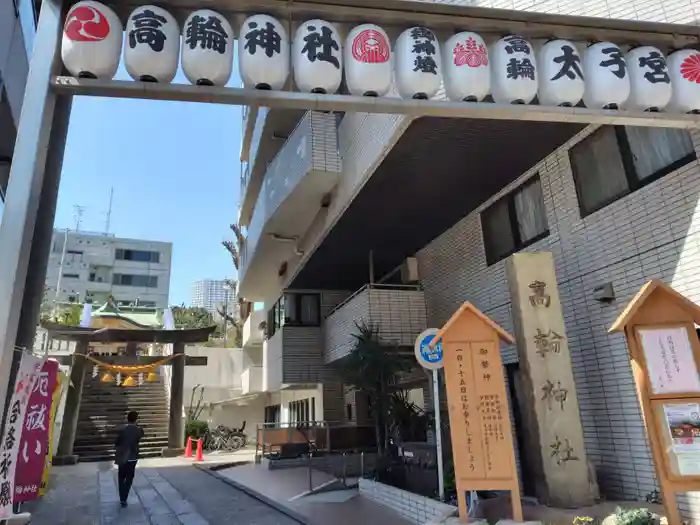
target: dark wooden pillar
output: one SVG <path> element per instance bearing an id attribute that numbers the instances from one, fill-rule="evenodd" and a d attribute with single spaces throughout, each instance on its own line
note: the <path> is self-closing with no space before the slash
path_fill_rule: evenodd
<path id="1" fill-rule="evenodd" d="M 163 450 L 163 456 L 170 457 L 180 455 L 184 452 L 184 438 L 183 417 L 182 417 L 184 397 L 185 353 L 185 344 L 179 342 L 174 344 L 173 349 L 173 354 L 181 357 L 175 357 L 171 362 L 171 375 L 169 421 L 168 448 Z"/>
<path id="2" fill-rule="evenodd" d="M 56 456 L 55 455 L 52 462 L 56 465 L 76 464 L 78 460 L 77 456 L 73 454 L 73 448 L 76 435 L 80 408 L 80 404 L 85 377 L 87 361 L 84 356 L 88 353 L 88 343 L 81 341 L 76 344 L 70 376 L 70 382 L 65 405 L 59 443 Z"/>

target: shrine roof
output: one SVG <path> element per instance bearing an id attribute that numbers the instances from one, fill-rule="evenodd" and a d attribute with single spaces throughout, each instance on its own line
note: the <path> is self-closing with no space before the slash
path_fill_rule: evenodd
<path id="1" fill-rule="evenodd" d="M 114 318 L 121 319 L 139 328 L 144 329 L 161 328 L 163 324 L 159 317 L 158 312 L 148 308 L 149 311 L 144 311 L 126 312 L 122 311 L 118 313 L 107 312 L 103 313 L 97 312 L 93 313 L 92 317 L 101 318 Z"/>
<path id="2" fill-rule="evenodd" d="M 118 306 L 111 296 L 106 303 L 93 312 L 91 317 L 96 318 L 115 318 L 120 319 L 141 329 L 160 328 L 164 325 L 157 309 L 149 307 L 133 306 Z"/>
<path id="3" fill-rule="evenodd" d="M 104 343 L 113 342 L 160 343 L 195 343 L 208 341 L 210 335 L 217 329 L 215 325 L 201 328 L 168 330 L 160 329 L 155 329 L 89 328 L 65 325 L 58 323 L 43 321 L 40 326 L 48 331 L 53 339 L 81 342 L 100 342 Z"/>
<path id="4" fill-rule="evenodd" d="M 608 333 L 622 332 L 628 324 L 630 324 L 639 310 L 654 292 L 667 294 L 685 310 L 689 313 L 696 325 L 700 325 L 700 307 L 695 303 L 659 279 L 653 279 L 645 284 L 634 297 L 609 329 Z"/>
<path id="5" fill-rule="evenodd" d="M 448 332 L 453 324 L 464 315 L 473 315 L 490 328 L 498 335 L 501 340 L 508 344 L 514 344 L 515 340 L 512 335 L 507 332 L 499 325 L 493 321 L 468 301 L 465 301 L 460 307 L 445 324 L 435 335 L 433 341 L 430 345 L 431 348 Z"/>

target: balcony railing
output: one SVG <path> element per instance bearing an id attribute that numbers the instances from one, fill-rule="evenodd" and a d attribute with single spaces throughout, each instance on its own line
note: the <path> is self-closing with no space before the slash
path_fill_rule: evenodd
<path id="1" fill-rule="evenodd" d="M 368 284 L 356 292 L 333 310 L 326 318 L 324 325 L 324 357 L 326 363 L 343 358 L 351 352 L 355 343 L 353 335 L 357 333 L 359 324 L 376 328 L 379 341 L 389 345 L 404 347 L 413 347 L 416 338 L 427 326 L 427 316 L 424 293 L 420 286 L 396 285 L 372 285 Z"/>
<path id="2" fill-rule="evenodd" d="M 269 114 L 269 108 L 260 107 L 257 112 L 253 111 L 246 111 L 244 117 L 243 128 L 245 129 L 247 118 L 255 118 L 255 121 L 245 171 L 241 176 L 241 201 L 246 209 L 248 201 L 252 205 L 257 197 L 257 195 L 248 195 L 248 187 L 254 170 L 259 171 L 266 167 L 256 165 L 258 160 L 257 158 L 258 150 L 265 126 L 266 120 Z"/>
<path id="3" fill-rule="evenodd" d="M 254 288 L 258 288 L 262 279 L 269 281 L 269 268 L 263 268 L 265 261 L 273 265 L 272 271 L 276 270 L 276 265 L 294 252 L 294 243 L 290 242 L 304 234 L 317 216 L 323 196 L 330 192 L 337 184 L 341 174 L 341 160 L 337 148 L 337 133 L 334 115 L 309 111 L 300 121 L 282 148 L 270 163 L 248 227 L 245 250 L 241 250 L 240 275 L 242 293 L 247 296 L 252 295 L 248 271 L 253 266 L 258 274 Z M 284 241 L 284 246 L 272 255 L 264 249 L 275 250 Z M 264 244 L 264 248 L 258 255 L 259 247 Z M 282 260 L 273 263 L 274 257 Z"/>

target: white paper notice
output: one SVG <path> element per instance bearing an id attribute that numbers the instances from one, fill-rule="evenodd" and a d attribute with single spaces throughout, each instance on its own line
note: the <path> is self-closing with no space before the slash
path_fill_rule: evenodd
<path id="1" fill-rule="evenodd" d="M 684 453 L 676 455 L 678 464 L 679 474 L 683 476 L 696 476 L 700 475 L 700 453 Z"/>
<path id="2" fill-rule="evenodd" d="M 687 329 L 682 327 L 654 329 L 645 329 L 639 330 L 639 335 L 646 362 L 653 394 L 666 394 L 686 392 L 700 392 L 700 382 Z"/>

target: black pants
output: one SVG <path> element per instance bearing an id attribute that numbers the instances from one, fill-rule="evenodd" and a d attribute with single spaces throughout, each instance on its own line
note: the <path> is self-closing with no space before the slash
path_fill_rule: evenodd
<path id="1" fill-rule="evenodd" d="M 122 502 L 126 502 L 134 479 L 136 466 L 137 462 L 133 461 L 131 462 L 127 462 L 119 466 L 118 471 L 118 481 L 120 501 Z"/>

